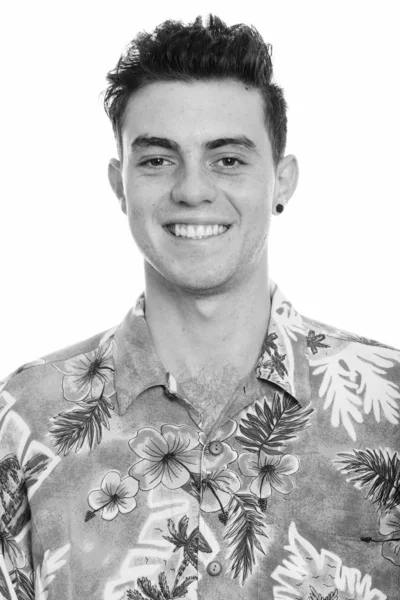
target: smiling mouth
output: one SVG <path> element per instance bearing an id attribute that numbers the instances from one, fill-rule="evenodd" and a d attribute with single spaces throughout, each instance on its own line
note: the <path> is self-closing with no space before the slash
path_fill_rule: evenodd
<path id="1" fill-rule="evenodd" d="M 193 227 L 181 227 L 174 224 L 163 226 L 163 229 L 176 239 L 188 240 L 193 241 L 203 240 L 207 240 L 220 237 L 230 229 L 231 225 L 215 226 L 204 227 L 200 232 L 196 235 Z"/>

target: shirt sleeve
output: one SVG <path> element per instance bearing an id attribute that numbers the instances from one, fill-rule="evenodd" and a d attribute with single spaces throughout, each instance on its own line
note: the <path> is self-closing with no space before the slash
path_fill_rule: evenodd
<path id="1" fill-rule="evenodd" d="M 14 380 L 12 375 L 0 382 L 0 598 L 10 600 L 29 600 L 35 598 L 34 572 L 32 566 L 31 533 L 31 514 L 27 490 L 26 479 L 23 466 L 22 453 L 30 432 L 28 426 L 17 412 L 18 400 L 17 385 L 12 385 L 12 391 L 8 389 L 8 384 Z"/>

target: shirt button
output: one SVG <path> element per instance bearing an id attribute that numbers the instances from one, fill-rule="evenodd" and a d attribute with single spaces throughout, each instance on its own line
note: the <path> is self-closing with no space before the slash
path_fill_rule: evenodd
<path id="1" fill-rule="evenodd" d="M 218 576 L 221 572 L 222 568 L 221 564 L 217 561 L 213 561 L 208 564 L 207 569 L 208 574 L 212 576 Z"/>
<path id="2" fill-rule="evenodd" d="M 223 447 L 221 442 L 217 441 L 211 441 L 209 445 L 209 450 L 212 455 L 220 455 L 223 451 Z"/>

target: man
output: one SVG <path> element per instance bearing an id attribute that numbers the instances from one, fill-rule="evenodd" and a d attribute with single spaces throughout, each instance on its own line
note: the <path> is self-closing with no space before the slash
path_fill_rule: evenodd
<path id="1" fill-rule="evenodd" d="M 240 25 L 229 27 L 211 14 L 204 26 L 200 17 L 188 25 L 167 20 L 151 34 L 139 33 L 108 78 L 105 106 L 116 136 L 119 158 L 109 161 L 109 179 L 145 263 L 145 290 L 119 326 L 15 370 L 2 384 L 0 397 L 1 519 L 0 591 L 3 598 L 80 599 L 250 599 L 377 600 L 400 598 L 400 470 L 399 447 L 400 351 L 299 315 L 268 275 L 268 236 L 272 215 L 280 215 L 295 191 L 299 172 L 295 156 L 285 155 L 286 105 L 282 90 L 273 83 L 269 49 L 255 29 Z"/>

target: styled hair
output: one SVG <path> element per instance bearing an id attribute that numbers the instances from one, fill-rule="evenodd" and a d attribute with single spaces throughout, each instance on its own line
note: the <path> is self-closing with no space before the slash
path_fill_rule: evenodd
<path id="1" fill-rule="evenodd" d="M 141 32 L 130 42 L 118 61 L 116 67 L 107 74 L 108 85 L 104 93 L 104 108 L 111 122 L 116 140 L 119 154 L 122 161 L 122 136 L 121 131 L 127 103 L 133 94 L 151 82 L 169 81 L 192 82 L 198 80 L 214 80 L 233 79 L 260 91 L 264 106 L 264 123 L 270 140 L 275 168 L 285 152 L 287 132 L 287 106 L 282 89 L 273 83 L 272 46 L 265 43 L 260 34 L 254 26 L 238 24 L 229 27 L 217 16 L 209 14 L 205 26 L 201 16 L 196 17 L 195 22 L 185 25 L 180 21 L 166 20 L 151 33 Z"/>

